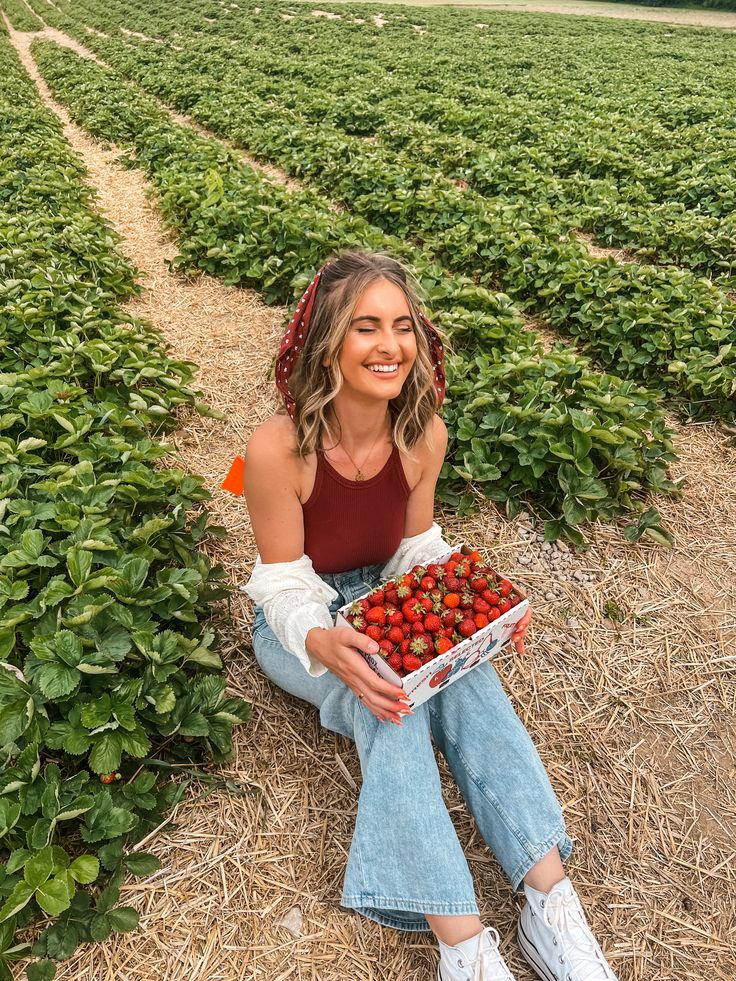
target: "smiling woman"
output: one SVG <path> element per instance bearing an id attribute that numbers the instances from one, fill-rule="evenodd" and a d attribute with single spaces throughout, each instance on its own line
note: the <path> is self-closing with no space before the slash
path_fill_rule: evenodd
<path id="1" fill-rule="evenodd" d="M 490 660 L 410 712 L 404 690 L 376 674 L 361 654 L 378 650 L 375 640 L 351 626 L 333 626 L 336 610 L 397 575 L 450 549 L 433 519 L 435 486 L 446 455 L 447 429 L 437 413 L 444 396 L 443 344 L 439 334 L 419 309 L 417 297 L 401 264 L 383 254 L 348 252 L 321 268 L 301 299 L 285 333 L 276 367 L 276 382 L 288 412 L 269 419 L 252 436 L 246 452 L 245 495 L 259 552 L 246 591 L 256 605 L 252 647 L 261 669 L 277 686 L 319 708 L 321 725 L 356 741 L 363 781 L 341 903 L 386 926 L 412 931 L 432 929 L 441 944 L 438 977 L 451 981 L 513 981 L 498 948 L 498 933 L 480 922 L 470 871 L 442 796 L 433 746 L 443 753 L 484 838 L 499 859 L 515 890 L 524 887 L 528 901 L 522 916 L 529 959 L 542 970 L 569 961 L 571 969 L 596 967 L 588 979 L 615 980 L 590 932 L 561 862 L 572 850 L 562 812 L 534 744 L 513 709 Z M 547 903 L 546 889 L 555 919 L 549 922 L 538 913 Z M 559 923 L 569 932 L 562 949 Z M 386 815 L 391 815 L 391 835 L 385 835 Z M 380 725 L 388 719 L 403 731 Z"/>

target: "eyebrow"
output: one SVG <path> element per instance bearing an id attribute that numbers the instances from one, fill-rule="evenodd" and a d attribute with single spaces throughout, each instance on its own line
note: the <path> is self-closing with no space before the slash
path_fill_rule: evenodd
<path id="1" fill-rule="evenodd" d="M 380 318 L 370 315 L 366 315 L 358 317 L 351 319 L 351 324 L 363 320 L 367 320 L 376 323 L 380 323 Z M 401 320 L 412 320 L 411 316 L 407 314 L 408 315 L 402 315 L 394 319 L 394 323 L 395 323 Z"/>

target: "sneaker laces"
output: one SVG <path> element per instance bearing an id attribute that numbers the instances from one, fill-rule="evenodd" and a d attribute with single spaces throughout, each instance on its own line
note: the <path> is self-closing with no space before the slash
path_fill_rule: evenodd
<path id="1" fill-rule="evenodd" d="M 491 927 L 485 927 L 479 938 L 478 954 L 472 958 L 463 958 L 463 966 L 471 967 L 472 973 L 471 977 L 472 981 L 495 981 L 495 978 L 503 978 L 504 980 L 510 976 L 499 950 L 500 936 L 497 930 Z M 502 967 L 506 973 L 491 978 L 490 974 L 486 974 L 486 970 L 494 967 Z M 484 942 L 487 938 L 489 943 Z"/>
<path id="2" fill-rule="evenodd" d="M 601 959 L 597 942 L 593 936 L 577 896 L 552 889 L 549 894 L 543 912 L 543 919 L 546 925 L 558 934 L 564 956 L 569 957 L 570 975 L 578 981 L 601 981 L 609 976 L 605 971 L 605 962 Z"/>

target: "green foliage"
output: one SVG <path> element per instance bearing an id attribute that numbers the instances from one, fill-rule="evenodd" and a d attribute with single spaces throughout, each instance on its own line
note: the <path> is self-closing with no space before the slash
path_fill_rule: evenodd
<path id="1" fill-rule="evenodd" d="M 27 967 L 28 979 L 54 977 L 55 961 L 70 957 L 77 945 L 137 927 L 137 911 L 116 905 L 124 872 L 147 876 L 159 863 L 145 852 L 130 857 L 127 848 L 157 827 L 188 784 L 157 779 L 141 762 L 151 753 L 165 751 L 185 760 L 194 752 L 221 762 L 230 755 L 232 726 L 250 718 L 250 704 L 226 696 L 214 631 L 201 625 L 213 602 L 224 597 L 223 572 L 196 547 L 224 530 L 208 524 L 208 511 L 187 517 L 210 497 L 201 478 L 153 465 L 171 448 L 160 436 L 175 425 L 178 405 L 197 405 L 191 365 L 167 357 L 161 339 L 148 324 L 124 314 L 118 303 L 136 292 L 135 271 L 119 251 L 116 234 L 93 210 L 81 167 L 62 138 L 59 122 L 39 106 L 35 90 L 5 40 L 0 39 L 0 67 L 4 81 L 0 102 L 0 422 L 0 978 L 9 977 L 10 964 L 32 955 L 40 959 Z M 14 943 L 15 930 L 33 924 L 41 915 L 52 920 L 32 945 Z"/>
<path id="2" fill-rule="evenodd" d="M 43 26 L 39 18 L 35 16 L 22 0 L 1 0 L 0 5 L 0 9 L 5 13 L 13 28 L 18 31 L 37 31 L 41 30 Z"/>

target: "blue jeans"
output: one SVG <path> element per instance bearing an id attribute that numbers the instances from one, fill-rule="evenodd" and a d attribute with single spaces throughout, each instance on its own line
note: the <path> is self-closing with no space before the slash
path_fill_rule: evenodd
<path id="1" fill-rule="evenodd" d="M 296 657 L 284 650 L 266 622 L 261 607 L 257 607 L 252 632 L 254 654 L 264 674 L 279 687 L 319 708 L 321 725 L 356 742 L 363 779 L 340 903 L 383 925 L 406 931 L 429 931 L 424 913 L 446 915 L 479 914 L 471 873 L 443 798 L 432 740 L 444 757 L 483 836 L 516 891 L 529 869 L 557 844 L 563 861 L 572 851 L 561 808 L 536 749 L 503 689 L 492 661 L 487 661 L 404 716 L 402 727 L 379 721 L 338 677 L 328 671 L 319 678 L 310 677 Z M 381 565 L 320 576 L 340 594 L 330 607 L 332 612 L 379 584 Z"/>

